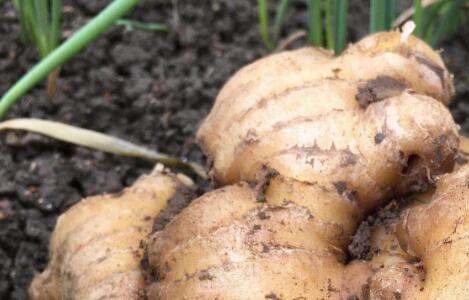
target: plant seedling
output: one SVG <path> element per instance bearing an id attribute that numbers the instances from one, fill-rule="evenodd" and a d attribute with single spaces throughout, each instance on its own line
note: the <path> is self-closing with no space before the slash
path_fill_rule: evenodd
<path id="1" fill-rule="evenodd" d="M 41 60 L 46 57 L 59 45 L 60 39 L 60 29 L 61 11 L 62 5 L 61 0 L 38 0 L 34 1 L 28 0 L 14 0 L 13 2 L 19 17 L 21 28 L 21 38 L 24 44 L 33 44 L 37 47 Z M 57 80 L 59 73 L 59 67 L 49 74 L 48 79 L 47 89 L 49 97 L 53 97 L 56 93 Z"/>
<path id="2" fill-rule="evenodd" d="M 340 54 L 345 49 L 347 38 L 347 28 L 348 0 L 307 0 L 306 2 L 308 11 L 307 15 L 308 31 L 308 41 L 315 46 L 320 47 L 324 47 L 333 50 L 336 54 Z M 260 30 L 262 39 L 267 48 L 271 49 L 275 48 L 278 43 L 286 12 L 289 5 L 289 0 L 282 0 L 278 2 L 275 14 L 275 20 L 273 28 L 273 35 L 270 34 L 269 23 L 268 9 L 266 0 L 258 0 L 258 6 Z"/>
<path id="3" fill-rule="evenodd" d="M 27 92 L 36 85 L 44 78 L 78 53 L 85 47 L 96 39 L 101 36 L 104 31 L 111 26 L 123 15 L 140 2 L 140 0 L 115 0 L 110 4 L 93 19 L 57 48 L 48 55 L 35 66 L 18 81 L 4 94 L 0 100 L 0 120 L 8 112 L 9 108 Z"/>

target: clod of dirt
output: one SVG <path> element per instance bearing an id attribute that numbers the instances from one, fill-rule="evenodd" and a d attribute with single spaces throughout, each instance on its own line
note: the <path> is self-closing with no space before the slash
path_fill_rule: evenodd
<path id="1" fill-rule="evenodd" d="M 153 231 L 158 231 L 163 230 L 166 225 L 170 220 L 187 206 L 194 199 L 196 195 L 196 190 L 189 188 L 182 188 L 177 191 L 175 195 L 168 201 L 168 206 L 162 211 L 159 214 L 154 220 Z"/>
<path id="2" fill-rule="evenodd" d="M 387 98 L 400 95 L 406 88 L 406 85 L 402 82 L 391 77 L 385 76 L 379 76 L 375 79 L 366 81 L 359 86 L 358 91 L 356 98 L 362 108 L 366 108 L 369 104 L 383 100 Z"/>
<path id="3" fill-rule="evenodd" d="M 350 255 L 352 259 L 363 259 L 368 260 L 372 257 L 370 240 L 371 236 L 371 228 L 375 225 L 388 225 L 398 216 L 399 212 L 405 205 L 407 199 L 403 199 L 400 201 L 393 201 L 383 208 L 379 209 L 375 213 L 371 215 L 360 224 L 358 229 L 353 238 L 352 243 L 348 246 L 348 250 Z"/>

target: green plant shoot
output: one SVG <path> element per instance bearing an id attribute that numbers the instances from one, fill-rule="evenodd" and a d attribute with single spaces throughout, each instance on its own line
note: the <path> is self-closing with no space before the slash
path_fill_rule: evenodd
<path id="1" fill-rule="evenodd" d="M 21 39 L 26 44 L 33 44 L 37 47 L 41 60 L 46 57 L 59 45 L 60 39 L 60 32 L 61 10 L 62 7 L 61 0 L 13 0 L 20 22 L 21 30 Z M 59 69 L 54 69 L 49 75 L 47 88 L 49 97 L 54 97 L 56 91 L 56 84 L 59 73 Z"/>
<path id="2" fill-rule="evenodd" d="M 57 48 L 35 66 L 10 88 L 3 96 L 0 101 L 0 119 L 4 117 L 10 107 L 32 88 L 53 71 L 62 65 L 77 54 L 85 47 L 96 39 L 101 36 L 104 31 L 111 26 L 123 15 L 140 2 L 140 0 L 115 0 L 110 4 L 93 19 Z"/>

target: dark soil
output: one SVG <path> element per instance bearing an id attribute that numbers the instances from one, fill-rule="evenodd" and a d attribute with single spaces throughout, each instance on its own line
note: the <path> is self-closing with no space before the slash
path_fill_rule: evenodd
<path id="1" fill-rule="evenodd" d="M 229 76 L 241 66 L 267 53 L 259 37 L 255 1 L 212 0 L 208 1 L 145 1 L 129 16 L 142 21 L 171 23 L 172 33 L 127 32 L 123 27 L 114 27 L 85 51 L 62 68 L 59 84 L 59 95 L 52 101 L 46 97 L 44 85 L 32 91 L 9 113 L 8 118 L 31 117 L 55 120 L 104 132 L 180 157 L 203 163 L 203 156 L 194 144 L 193 135 L 203 117 L 207 114 L 219 89 Z M 58 215 L 82 197 L 107 192 L 116 192 L 152 168 L 152 163 L 100 153 L 54 141 L 34 134 L 11 132 L 0 134 L 0 299 L 25 299 L 27 288 L 33 276 L 44 268 L 47 260 L 47 248 L 49 236 Z M 0 5 L 0 95 L 38 59 L 33 47 L 24 47 L 19 41 L 19 26 L 10 1 L 2 1 Z M 445 58 L 455 75 L 458 98 L 451 106 L 455 117 L 465 131 L 469 132 L 469 101 L 462 100 L 469 97 L 469 35 L 467 29 L 443 44 Z M 73 32 L 99 11 L 108 1 L 80 0 L 64 1 L 64 35 Z M 350 37 L 355 40 L 367 33 L 365 7 L 356 0 L 351 4 Z M 284 36 L 305 28 L 305 2 L 297 0 L 288 12 Z M 305 41 L 301 40 L 295 46 L 303 45 Z"/>

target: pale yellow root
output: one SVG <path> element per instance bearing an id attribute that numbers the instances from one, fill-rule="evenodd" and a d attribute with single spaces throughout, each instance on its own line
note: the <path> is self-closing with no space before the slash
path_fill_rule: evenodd
<path id="1" fill-rule="evenodd" d="M 148 299 L 270 299 L 343 299 L 351 298 L 388 300 L 397 299 L 407 300 L 420 299 L 467 299 L 469 295 L 469 260 L 467 256 L 469 249 L 469 164 L 454 173 L 443 176 L 438 180 L 436 192 L 419 195 L 402 215 L 392 223 L 374 227 L 372 233 L 372 249 L 373 257 L 370 262 L 354 261 L 348 265 L 343 264 L 345 248 L 349 240 L 347 221 L 359 212 L 347 203 L 313 185 L 298 182 L 276 175 L 265 189 L 257 189 L 244 184 L 226 187 L 207 194 L 196 200 L 170 223 L 165 230 L 154 234 L 149 245 L 149 256 L 150 264 L 162 279 L 149 286 Z M 330 206 L 330 210 L 321 215 L 321 205 Z M 306 204 L 306 199 L 315 199 L 307 208 L 297 203 Z M 342 215 L 349 210 L 350 216 Z M 316 210 L 318 214 L 310 213 Z"/>
<path id="2" fill-rule="evenodd" d="M 469 165 L 455 173 L 444 176 L 439 180 L 436 192 L 431 203 L 410 209 L 401 218 L 402 220 L 398 228 L 398 236 L 406 252 L 413 254 L 421 259 L 426 276 L 422 289 L 412 289 L 413 293 L 408 299 L 469 299 Z"/>
<path id="3" fill-rule="evenodd" d="M 371 274 L 371 269 L 366 262 L 357 262 L 344 266 L 345 250 L 350 235 L 342 229 L 352 227 L 347 220 L 337 219 L 345 209 L 356 210 L 349 202 L 332 194 L 330 199 L 325 198 L 327 194 L 318 187 L 276 177 L 269 184 L 265 191 L 255 189 L 245 184 L 226 187 L 207 194 L 196 200 L 170 223 L 164 230 L 153 235 L 149 247 L 149 262 L 161 279 L 150 286 L 148 295 L 149 299 L 344 299 L 354 294 L 362 298 L 362 285 Z M 296 199 L 287 199 L 294 201 L 307 195 L 316 195 L 320 206 L 323 199 L 331 204 L 331 210 L 324 214 L 313 215 L 308 208 L 280 198 L 280 194 L 288 193 L 288 189 L 300 189 Z M 258 202 L 259 197 L 263 197 L 266 202 Z M 333 207 L 338 208 L 338 212 L 333 212 Z"/>
<path id="4" fill-rule="evenodd" d="M 403 45 L 399 33 L 379 33 L 352 46 L 338 58 L 322 50 L 308 48 L 273 55 L 247 66 L 234 75 L 221 91 L 210 114 L 200 128 L 197 137 L 204 150 L 213 161 L 212 176 L 221 184 L 249 181 L 256 183 L 256 188 L 243 184 L 228 186 L 197 199 L 162 231 L 154 234 L 149 245 L 150 264 L 159 278 L 149 288 L 148 299 L 343 299 L 367 296 L 366 283 L 373 273 L 373 264 L 360 261 L 344 264 L 346 250 L 357 227 L 367 213 L 381 205 L 393 194 L 404 194 L 422 187 L 436 176 L 452 169 L 459 142 L 456 125 L 445 106 L 453 94 L 452 79 L 438 54 L 413 36 Z"/>
<path id="5" fill-rule="evenodd" d="M 399 33 L 381 33 L 371 36 L 352 46 L 339 57 L 334 59 L 329 53 L 317 49 L 307 48 L 279 53 L 257 61 L 243 68 L 230 79 L 219 94 L 212 110 L 197 133 L 197 137 L 203 149 L 213 161 L 212 176 L 221 184 L 233 183 L 243 180 L 256 180 L 259 172 L 264 166 L 278 170 L 284 176 L 312 183 L 317 182 L 329 188 L 331 182 L 346 182 L 349 190 L 355 192 L 364 208 L 374 207 L 374 198 L 386 198 L 390 191 L 389 187 L 419 176 L 415 174 L 401 174 L 409 160 L 423 171 L 427 168 L 435 170 L 435 174 L 443 172 L 434 163 L 447 170 L 451 168 L 453 154 L 443 154 L 448 160 L 444 161 L 428 159 L 440 150 L 455 151 L 457 144 L 457 130 L 451 116 L 442 103 L 447 104 L 453 93 L 452 78 L 444 66 L 439 55 L 418 39 L 410 37 L 408 43 L 401 45 Z M 415 163 L 423 158 L 426 165 Z"/>
<path id="6" fill-rule="evenodd" d="M 143 299 L 145 283 L 144 274 L 141 268 L 141 263 L 147 238 L 152 229 L 154 219 L 161 210 L 165 208 L 169 199 L 177 193 L 179 189 L 189 188 L 174 175 L 166 174 L 162 171 L 155 170 L 151 175 L 141 177 L 133 186 L 117 194 L 98 196 L 85 199 L 75 205 L 59 217 L 50 245 L 50 262 L 46 270 L 35 278 L 29 290 L 30 298 L 38 300 L 71 299 Z"/>
<path id="7" fill-rule="evenodd" d="M 370 299 L 392 299 L 391 296 L 397 295 L 402 299 L 422 300 L 427 299 L 469 299 L 469 224 L 469 165 L 466 164 L 453 173 L 444 176 L 439 179 L 435 193 L 429 203 L 415 206 L 404 212 L 397 223 L 397 231 L 386 236 L 381 233 L 382 239 L 395 242 L 398 238 L 401 247 L 393 247 L 394 253 L 388 252 L 384 253 L 376 261 L 381 260 L 384 268 L 372 277 L 370 288 Z"/>
<path id="8" fill-rule="evenodd" d="M 465 254 L 469 251 L 469 210 L 469 164 L 458 171 L 439 179 L 435 195 L 427 193 L 418 196 L 403 215 L 389 224 L 373 227 L 371 250 L 374 258 L 369 262 L 357 261 L 344 265 L 345 252 L 354 226 L 349 224 L 360 216 L 360 211 L 350 203 L 314 185 L 302 183 L 275 175 L 266 188 L 253 188 L 246 184 L 230 186 L 211 192 L 196 200 L 170 223 L 165 230 L 153 234 L 149 246 L 149 262 L 161 279 L 148 288 L 148 299 L 349 299 L 377 299 L 384 300 L 443 299 L 466 299 L 469 295 L 469 286 L 467 281 L 469 260 Z"/>

